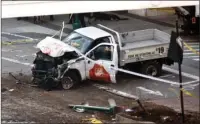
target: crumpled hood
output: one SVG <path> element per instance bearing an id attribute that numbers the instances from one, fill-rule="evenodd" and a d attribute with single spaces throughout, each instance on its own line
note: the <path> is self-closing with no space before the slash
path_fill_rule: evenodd
<path id="1" fill-rule="evenodd" d="M 37 44 L 37 48 L 38 48 L 43 52 L 41 53 L 47 54 L 52 57 L 58 57 L 63 56 L 65 52 L 69 52 L 76 51 L 75 48 L 74 48 L 71 46 L 57 39 L 50 37 L 46 37 L 46 38 L 42 40 Z"/>

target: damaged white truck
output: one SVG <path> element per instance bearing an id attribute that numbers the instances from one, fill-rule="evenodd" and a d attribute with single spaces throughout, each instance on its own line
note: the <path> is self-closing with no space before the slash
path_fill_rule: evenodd
<path id="1" fill-rule="evenodd" d="M 82 28 L 75 30 L 65 38 L 61 40 L 56 39 L 52 37 L 48 37 L 38 43 L 37 46 L 40 49 L 36 56 L 32 70 L 33 81 L 39 85 L 47 85 L 51 87 L 55 87 L 59 85 L 64 89 L 69 89 L 73 88 L 77 84 L 88 79 L 97 81 L 102 81 L 114 83 L 117 83 L 117 70 L 110 67 L 119 68 L 133 69 L 147 75 L 156 76 L 160 76 L 162 71 L 162 65 L 165 64 L 170 65 L 175 63 L 167 57 L 170 40 L 170 35 L 164 32 L 160 31 L 156 29 L 150 29 L 135 31 L 120 33 L 113 30 L 105 26 L 99 24 L 97 27 L 88 27 Z"/>

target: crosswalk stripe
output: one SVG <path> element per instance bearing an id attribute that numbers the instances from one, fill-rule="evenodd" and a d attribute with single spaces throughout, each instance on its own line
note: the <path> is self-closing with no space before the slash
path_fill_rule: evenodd
<path id="1" fill-rule="evenodd" d="M 199 58 L 195 59 L 192 60 L 199 61 Z"/>
<path id="2" fill-rule="evenodd" d="M 190 47 L 195 48 L 199 48 L 199 45 L 190 45 Z"/>
<path id="3" fill-rule="evenodd" d="M 186 52 L 191 51 L 191 52 L 193 51 L 187 49 L 183 51 Z M 197 51 L 199 51 L 199 49 L 194 49 Z"/>
<path id="4" fill-rule="evenodd" d="M 199 45 L 199 43 L 188 43 L 186 44 L 193 45 Z"/>
<path id="5" fill-rule="evenodd" d="M 185 56 L 182 58 L 199 58 L 199 56 Z"/>
<path id="6" fill-rule="evenodd" d="M 194 53 L 188 52 L 190 53 L 183 53 L 183 55 L 197 55 Z"/>

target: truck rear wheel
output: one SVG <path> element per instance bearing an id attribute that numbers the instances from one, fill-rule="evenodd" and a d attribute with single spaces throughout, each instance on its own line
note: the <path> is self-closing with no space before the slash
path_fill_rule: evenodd
<path id="1" fill-rule="evenodd" d="M 148 62 L 143 65 L 142 66 L 141 71 L 143 74 L 150 75 L 156 77 L 157 77 L 161 75 L 162 68 L 162 64 L 161 64 L 158 62 Z"/>

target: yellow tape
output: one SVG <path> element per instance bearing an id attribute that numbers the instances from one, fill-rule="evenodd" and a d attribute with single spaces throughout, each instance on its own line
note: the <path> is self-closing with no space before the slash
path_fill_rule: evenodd
<path id="1" fill-rule="evenodd" d="M 200 53 L 192 48 L 193 47 L 190 47 L 187 43 L 183 42 L 183 43 L 186 47 L 186 48 L 190 50 L 194 53 L 200 55 Z"/>
<path id="2" fill-rule="evenodd" d="M 183 92 L 183 93 L 189 96 L 193 97 L 198 98 L 197 96 L 188 91 L 183 88 L 181 89 Z"/>
<path id="3" fill-rule="evenodd" d="M 183 88 L 180 90 L 182 90 L 184 94 L 192 97 L 199 98 L 197 96 L 188 91 Z M 168 88 L 168 90 L 170 90 L 175 93 L 177 97 L 179 97 L 179 93 L 173 88 Z"/>

